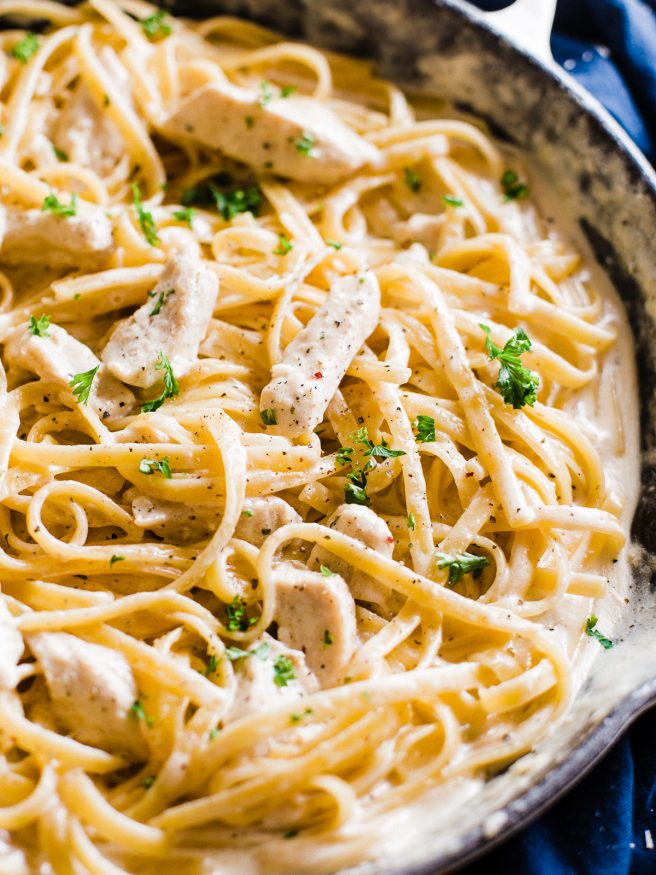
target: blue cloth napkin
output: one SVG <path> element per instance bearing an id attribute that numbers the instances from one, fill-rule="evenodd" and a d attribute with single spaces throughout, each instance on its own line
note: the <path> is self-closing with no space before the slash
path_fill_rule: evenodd
<path id="1" fill-rule="evenodd" d="M 656 708 L 639 719 L 607 756 L 573 789 L 537 821 L 463 871 L 465 875 L 656 875 Z M 552 43 L 553 57 L 602 102 L 654 164 L 656 156 L 656 0 L 559 0 Z M 490 10 L 509 5 L 506 0 L 472 0 L 480 7 Z"/>

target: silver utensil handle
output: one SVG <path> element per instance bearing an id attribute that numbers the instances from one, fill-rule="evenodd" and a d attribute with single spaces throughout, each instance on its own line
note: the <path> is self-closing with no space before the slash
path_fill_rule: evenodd
<path id="1" fill-rule="evenodd" d="M 550 47 L 550 39 L 556 8 L 557 0 L 516 0 L 511 6 L 501 11 L 481 13 L 489 25 L 511 41 L 545 63 L 550 64 L 554 63 Z"/>

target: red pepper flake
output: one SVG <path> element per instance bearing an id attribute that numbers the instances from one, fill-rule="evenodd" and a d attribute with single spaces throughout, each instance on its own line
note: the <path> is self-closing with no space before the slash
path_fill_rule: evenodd
<path id="1" fill-rule="evenodd" d="M 323 376 L 322 372 L 318 371 L 314 373 L 313 376 L 316 379 L 322 379 L 323 377 Z"/>
<path id="2" fill-rule="evenodd" d="M 387 543 L 393 544 L 394 542 L 394 537 L 390 535 L 386 539 Z"/>

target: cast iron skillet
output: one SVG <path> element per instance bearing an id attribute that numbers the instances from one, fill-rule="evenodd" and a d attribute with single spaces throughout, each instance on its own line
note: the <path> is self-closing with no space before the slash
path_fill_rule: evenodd
<path id="1" fill-rule="evenodd" d="M 532 820 L 588 770 L 638 715 L 656 701 L 656 598 L 652 590 L 652 576 L 656 574 L 656 259 L 651 251 L 656 242 L 656 174 L 622 131 L 594 99 L 546 61 L 540 61 L 494 29 L 491 20 L 457 0 L 174 0 L 167 4 L 177 13 L 199 17 L 226 13 L 249 18 L 317 46 L 373 59 L 380 74 L 401 86 L 442 96 L 485 120 L 496 137 L 520 146 L 539 160 L 567 214 L 576 217 L 595 254 L 623 298 L 634 333 L 639 379 L 642 463 L 642 489 L 633 527 L 635 549 L 633 581 L 613 651 L 599 654 L 586 683 L 552 738 L 489 782 L 467 805 L 417 830 L 402 851 L 356 869 L 362 875 L 430 875 L 457 869 Z"/>

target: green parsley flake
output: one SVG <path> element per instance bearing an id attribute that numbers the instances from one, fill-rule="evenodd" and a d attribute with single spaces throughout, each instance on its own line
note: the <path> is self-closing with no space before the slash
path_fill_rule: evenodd
<path id="1" fill-rule="evenodd" d="M 448 194 L 444 194 L 442 198 L 443 203 L 449 206 L 456 207 L 461 207 L 464 205 L 464 201 L 460 198 L 456 196 Z"/>
<path id="2" fill-rule="evenodd" d="M 246 605 L 245 601 L 236 595 L 232 602 L 226 607 L 227 621 L 226 628 L 230 631 L 240 631 L 244 632 L 257 623 L 257 618 L 253 617 L 248 617 L 246 611 Z"/>
<path id="3" fill-rule="evenodd" d="M 325 577 L 329 577 L 336 576 L 334 572 L 329 568 L 326 566 L 322 564 L 320 567 L 321 574 Z"/>
<path id="4" fill-rule="evenodd" d="M 267 80 L 262 80 L 259 87 L 260 89 L 260 96 L 258 103 L 260 107 L 266 107 L 267 105 L 275 96 L 270 84 Z"/>
<path id="5" fill-rule="evenodd" d="M 491 330 L 487 325 L 480 324 L 481 329 L 487 334 L 485 343 L 490 361 L 498 359 L 501 365 L 498 378 L 495 386 L 500 392 L 505 402 L 512 405 L 514 409 L 519 409 L 526 404 L 533 406 L 537 399 L 537 391 L 540 385 L 540 381 L 538 375 L 523 366 L 520 358 L 521 354 L 530 350 L 532 346 L 530 339 L 521 327 L 516 329 L 513 335 L 502 349 L 496 346 L 491 340 L 490 336 Z"/>
<path id="6" fill-rule="evenodd" d="M 334 639 L 332 633 L 328 630 L 324 630 L 323 641 L 324 646 L 329 646 L 334 643 Z"/>
<path id="7" fill-rule="evenodd" d="M 336 250 L 341 250 L 343 247 L 343 243 L 342 243 L 338 241 L 331 240 L 327 240 L 326 243 L 328 246 L 333 248 Z"/>
<path id="8" fill-rule="evenodd" d="M 144 237 L 150 246 L 155 246 L 159 241 L 154 220 L 152 213 L 144 209 L 141 199 L 139 185 L 136 183 L 132 183 L 131 188 L 133 196 L 133 205 L 137 214 L 140 227 Z"/>
<path id="9" fill-rule="evenodd" d="M 160 349 L 158 361 L 155 365 L 155 369 L 164 371 L 164 387 L 162 393 L 156 398 L 144 403 L 141 408 L 141 412 L 152 412 L 160 408 L 166 399 L 179 395 L 179 385 L 173 373 L 172 367 L 168 358 L 164 351 Z"/>
<path id="10" fill-rule="evenodd" d="M 158 472 L 166 479 L 172 479 L 172 473 L 170 465 L 170 459 L 165 455 L 161 460 L 142 458 L 139 463 L 139 470 L 142 474 L 150 476 L 157 472 Z"/>
<path id="11" fill-rule="evenodd" d="M 337 452 L 337 463 L 341 466 L 349 465 L 352 461 L 351 457 L 354 451 L 353 447 L 341 447 Z"/>
<path id="12" fill-rule="evenodd" d="M 41 337 L 50 337 L 48 330 L 50 325 L 51 317 L 43 313 L 38 319 L 31 315 L 28 324 L 28 329 L 31 335 Z"/>
<path id="13" fill-rule="evenodd" d="M 146 790 L 153 786 L 154 782 L 155 782 L 156 778 L 155 776 L 147 776 L 143 781 L 143 786 Z"/>
<path id="14" fill-rule="evenodd" d="M 58 161 L 63 162 L 68 162 L 69 160 L 67 153 L 57 147 L 57 146 L 53 145 L 53 151 Z"/>
<path id="15" fill-rule="evenodd" d="M 367 447 L 367 449 L 364 454 L 365 457 L 393 458 L 405 455 L 405 451 L 390 449 L 385 439 L 381 439 L 381 444 L 377 445 L 369 439 L 367 427 L 362 427 L 349 435 L 350 439 Z"/>
<path id="16" fill-rule="evenodd" d="M 367 476 L 364 470 L 360 470 L 350 472 L 347 476 L 348 481 L 344 487 L 345 501 L 348 504 L 355 504 L 365 506 L 369 506 L 371 503 L 366 491 L 367 483 Z"/>
<path id="17" fill-rule="evenodd" d="M 511 169 L 507 169 L 503 174 L 500 181 L 504 191 L 504 200 L 507 201 L 519 199 L 526 199 L 529 194 L 529 190 L 527 184 L 519 181 L 518 173 Z"/>
<path id="18" fill-rule="evenodd" d="M 298 152 L 306 157 L 314 157 L 313 150 L 315 143 L 315 139 L 306 131 L 304 131 L 299 139 L 294 143 Z"/>
<path id="19" fill-rule="evenodd" d="M 242 511 L 242 515 L 246 516 L 247 517 L 253 517 L 253 511 L 248 509 Z"/>
<path id="20" fill-rule="evenodd" d="M 416 193 L 420 191 L 421 187 L 421 180 L 419 176 L 415 171 L 408 167 L 404 168 L 404 179 L 405 183 L 412 192 Z"/>
<path id="21" fill-rule="evenodd" d="M 114 564 L 118 562 L 125 561 L 125 557 L 123 556 L 118 555 L 114 554 L 110 559 L 110 567 L 114 565 Z"/>
<path id="22" fill-rule="evenodd" d="M 418 415 L 413 425 L 417 429 L 416 442 L 432 442 L 436 440 L 435 427 L 435 421 L 433 417 L 422 415 Z"/>
<path id="23" fill-rule="evenodd" d="M 148 727 L 152 727 L 154 720 L 147 715 L 139 698 L 133 702 L 130 708 L 130 712 L 136 719 L 144 721 Z"/>
<path id="24" fill-rule="evenodd" d="M 218 666 L 219 660 L 216 654 L 211 654 L 209 657 L 204 674 L 208 678 L 216 672 Z"/>
<path id="25" fill-rule="evenodd" d="M 411 531 L 415 531 L 416 525 L 415 517 L 411 511 L 408 515 L 407 520 L 408 529 Z"/>
<path id="26" fill-rule="evenodd" d="M 281 98 L 286 99 L 290 97 L 297 89 L 296 86 L 291 86 L 287 85 L 282 87 L 280 94 Z"/>
<path id="27" fill-rule="evenodd" d="M 598 620 L 597 615 L 593 615 L 587 619 L 585 625 L 585 634 L 590 637 L 596 639 L 605 650 L 609 650 L 614 646 L 614 642 L 608 638 L 596 628 Z"/>
<path id="28" fill-rule="evenodd" d="M 11 55 L 25 65 L 38 50 L 40 46 L 40 41 L 37 34 L 30 32 L 11 48 Z"/>
<path id="29" fill-rule="evenodd" d="M 246 126 L 248 129 L 252 129 L 254 125 L 254 119 L 252 115 L 246 115 L 244 119 Z"/>
<path id="30" fill-rule="evenodd" d="M 273 253 L 277 255 L 285 255 L 291 251 L 293 247 L 293 245 L 284 234 L 278 234 L 278 244 L 277 248 L 273 250 Z"/>
<path id="31" fill-rule="evenodd" d="M 463 551 L 463 552 L 451 555 L 439 552 L 436 554 L 437 562 L 437 567 L 440 569 L 448 568 L 448 582 L 449 586 L 453 586 L 457 584 L 464 575 L 471 573 L 476 580 L 479 577 L 483 569 L 489 565 L 489 560 L 484 556 L 480 556 Z"/>
<path id="32" fill-rule="evenodd" d="M 192 207 L 185 207 L 181 209 L 174 211 L 173 216 L 177 221 L 184 222 L 191 228 L 195 214 L 195 209 Z"/>
<path id="33" fill-rule="evenodd" d="M 78 403 L 87 405 L 93 381 L 96 374 L 101 364 L 99 364 L 87 371 L 74 375 L 68 383 Z"/>
<path id="34" fill-rule="evenodd" d="M 214 740 L 218 735 L 220 731 L 218 728 L 213 728 L 209 733 L 209 738 L 210 740 Z"/>
<path id="35" fill-rule="evenodd" d="M 260 411 L 261 419 L 265 426 L 274 425 L 276 424 L 276 418 L 275 411 L 271 408 Z"/>
<path id="36" fill-rule="evenodd" d="M 49 211 L 55 215 L 63 218 L 70 217 L 74 217 L 77 213 L 77 195 L 73 192 L 70 203 L 67 205 L 60 202 L 55 194 L 52 192 L 45 197 L 41 210 L 44 211 Z"/>
<path id="37" fill-rule="evenodd" d="M 159 293 L 157 301 L 153 309 L 150 313 L 150 318 L 159 314 L 163 306 L 171 295 L 175 294 L 175 288 L 170 288 L 164 291 L 164 290 Z"/>
<path id="38" fill-rule="evenodd" d="M 167 14 L 163 9 L 158 11 L 144 19 L 141 22 L 142 29 L 149 40 L 153 41 L 167 37 L 173 32 L 173 28 L 169 22 L 169 18 Z"/>
<path id="39" fill-rule="evenodd" d="M 274 683 L 279 687 L 284 687 L 288 685 L 289 681 L 294 680 L 296 676 L 294 672 L 294 666 L 290 658 L 284 655 L 278 656 L 273 665 L 274 675 Z"/>
<path id="40" fill-rule="evenodd" d="M 211 181 L 208 186 L 217 208 L 222 217 L 226 221 L 232 220 L 236 215 L 246 212 L 251 212 L 256 215 L 262 201 L 262 194 L 258 185 L 252 185 L 245 188 L 226 191 L 222 191 Z"/>

